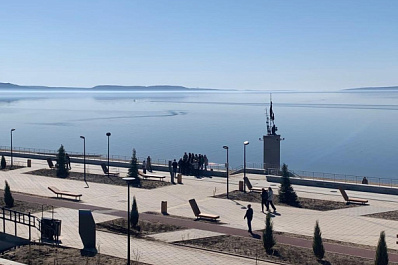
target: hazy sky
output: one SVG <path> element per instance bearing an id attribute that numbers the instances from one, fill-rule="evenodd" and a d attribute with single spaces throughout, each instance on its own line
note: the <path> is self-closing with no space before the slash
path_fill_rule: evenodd
<path id="1" fill-rule="evenodd" d="M 89 87 L 100 84 L 137 85 L 152 85 L 163 84 L 193 87 L 253 89 L 334 90 L 353 87 L 398 85 L 398 0 L 263 0 L 259 1 L 223 0 L 178 1 L 170 0 L 138 0 L 118 1 L 83 0 L 23 1 L 2 1 L 0 11 L 0 82 L 10 82 L 24 85 L 40 85 Z"/>

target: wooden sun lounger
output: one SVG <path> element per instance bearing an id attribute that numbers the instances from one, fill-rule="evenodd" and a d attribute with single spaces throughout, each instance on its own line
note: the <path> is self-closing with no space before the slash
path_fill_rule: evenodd
<path id="1" fill-rule="evenodd" d="M 144 174 L 143 172 L 139 171 L 138 170 L 138 174 L 144 178 L 154 178 L 158 179 L 162 181 L 165 179 L 165 176 L 152 175 L 148 174 Z"/>
<path id="2" fill-rule="evenodd" d="M 262 192 L 262 188 L 254 187 L 252 185 L 247 177 L 244 180 L 245 184 L 248 188 L 250 191 L 251 192 Z"/>
<path id="3" fill-rule="evenodd" d="M 221 216 L 216 215 L 201 213 L 195 199 L 190 199 L 192 200 L 189 200 L 190 205 L 197 219 L 201 218 L 214 220 L 215 222 Z"/>
<path id="4" fill-rule="evenodd" d="M 53 163 L 51 158 L 47 158 L 47 162 L 50 169 L 55 169 L 55 167 Z"/>
<path id="5" fill-rule="evenodd" d="M 57 188 L 53 186 L 50 186 L 47 188 L 57 195 L 57 198 L 62 198 L 62 195 L 66 196 L 75 197 L 75 201 L 76 200 L 80 201 L 80 199 L 82 195 L 83 194 L 79 194 L 66 191 L 62 191 Z"/>
<path id="6" fill-rule="evenodd" d="M 108 170 L 109 170 L 105 164 L 106 163 L 101 163 L 101 166 L 103 171 L 105 175 L 108 175 Z M 119 176 L 119 172 L 109 172 L 109 175 L 112 176 Z"/>
<path id="7" fill-rule="evenodd" d="M 368 203 L 368 200 L 356 198 L 349 198 L 347 194 L 343 188 L 339 187 L 339 189 L 343 197 L 347 204 L 349 204 L 351 202 L 364 204 Z"/>

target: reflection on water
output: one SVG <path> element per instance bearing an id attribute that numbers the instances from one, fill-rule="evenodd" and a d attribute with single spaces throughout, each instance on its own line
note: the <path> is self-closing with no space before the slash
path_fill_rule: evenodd
<path id="1" fill-rule="evenodd" d="M 248 139 L 247 162 L 262 162 L 262 142 L 258 140 L 265 132 L 265 110 L 268 106 L 270 94 L 265 92 L 217 91 L 191 92 L 145 92 L 117 93 L 113 92 L 89 93 L 44 92 L 38 93 L 27 91 L 22 93 L 4 92 L 0 95 L 1 114 L 0 133 L 0 145 L 9 146 L 9 128 L 17 128 L 13 135 L 14 146 L 51 149 L 56 150 L 62 143 L 68 151 L 82 151 L 81 135 L 85 135 L 87 152 L 107 154 L 107 141 L 106 132 L 113 132 L 110 140 L 111 154 L 130 156 L 132 148 L 136 148 L 139 157 L 151 156 L 155 158 L 169 159 L 178 158 L 185 152 L 206 154 L 211 162 L 224 163 L 226 153 L 222 146 L 227 144 L 230 148 L 230 164 L 235 167 L 243 165 L 243 142 Z M 398 91 L 378 92 L 303 93 L 291 92 L 272 93 L 276 121 L 280 134 L 286 139 L 281 144 L 281 160 L 289 165 L 290 169 L 307 170 L 372 176 L 397 177 L 398 168 L 395 161 L 398 156 L 398 137 L 396 133 L 398 128 Z"/>

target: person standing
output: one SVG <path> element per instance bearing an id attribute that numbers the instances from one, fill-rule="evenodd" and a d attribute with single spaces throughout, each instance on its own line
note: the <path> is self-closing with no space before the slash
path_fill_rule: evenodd
<path id="1" fill-rule="evenodd" d="M 146 163 L 145 158 L 142 163 L 143 174 L 146 174 Z"/>
<path id="2" fill-rule="evenodd" d="M 244 217 L 244 219 L 247 219 L 248 228 L 248 232 L 251 233 L 252 233 L 251 220 L 252 222 L 253 216 L 253 209 L 251 208 L 251 204 L 250 204 L 246 207 L 248 208 Z"/>
<path id="3" fill-rule="evenodd" d="M 206 155 L 205 154 L 203 158 L 204 160 L 205 171 L 207 171 L 208 161 L 208 159 Z"/>
<path id="4" fill-rule="evenodd" d="M 264 214 L 264 204 L 266 207 L 267 211 L 269 211 L 268 196 L 268 194 L 267 190 L 264 189 L 266 188 L 262 188 L 262 191 L 261 196 L 262 200 L 261 205 L 262 211 Z"/>
<path id="5" fill-rule="evenodd" d="M 273 207 L 274 212 L 276 212 L 276 209 L 273 203 L 273 191 L 271 187 L 269 187 L 268 190 L 268 204 L 271 205 L 272 209 Z M 269 211 L 269 206 L 266 208 L 268 208 L 267 210 Z"/>
<path id="6" fill-rule="evenodd" d="M 172 177 L 171 181 L 174 185 L 174 178 L 175 178 L 177 173 L 177 169 L 178 163 L 177 164 L 176 160 L 175 158 L 172 164 L 172 168 L 173 172 L 172 173 Z"/>
<path id="7" fill-rule="evenodd" d="M 147 158 L 147 161 L 146 166 L 148 171 L 151 172 L 152 172 L 151 159 L 149 155 Z"/>
<path id="8" fill-rule="evenodd" d="M 71 165 L 70 158 L 67 152 L 65 155 L 65 158 L 68 170 L 69 169 L 71 169 Z"/>

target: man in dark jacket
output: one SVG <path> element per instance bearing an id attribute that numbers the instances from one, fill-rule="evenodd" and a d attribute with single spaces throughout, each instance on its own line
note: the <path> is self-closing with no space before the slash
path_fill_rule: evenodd
<path id="1" fill-rule="evenodd" d="M 264 205 L 265 205 L 268 212 L 269 208 L 268 199 L 268 194 L 267 190 L 264 189 L 266 188 L 262 188 L 261 199 L 262 197 L 261 208 L 262 206 L 262 211 L 264 214 Z"/>
<path id="2" fill-rule="evenodd" d="M 244 217 L 244 219 L 247 219 L 248 228 L 248 232 L 251 233 L 252 233 L 251 220 L 252 222 L 253 216 L 253 209 L 251 208 L 251 204 L 250 204 L 246 207 L 248 208 Z"/>

